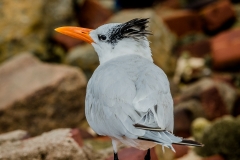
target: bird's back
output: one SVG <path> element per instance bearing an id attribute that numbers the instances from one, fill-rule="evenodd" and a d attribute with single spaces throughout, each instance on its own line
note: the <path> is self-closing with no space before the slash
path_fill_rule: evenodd
<path id="1" fill-rule="evenodd" d="M 169 88 L 169 84 L 166 76 L 162 70 L 150 61 L 137 55 L 128 55 L 113 59 L 101 65 L 96 69 L 87 86 L 86 107 L 86 116 L 91 126 L 98 134 L 111 136 L 116 135 L 133 135 L 140 136 L 146 133 L 145 131 L 136 129 L 133 125 L 140 122 L 146 125 L 154 127 L 160 127 L 167 130 L 172 131 L 173 127 L 173 106 L 172 99 Z"/>

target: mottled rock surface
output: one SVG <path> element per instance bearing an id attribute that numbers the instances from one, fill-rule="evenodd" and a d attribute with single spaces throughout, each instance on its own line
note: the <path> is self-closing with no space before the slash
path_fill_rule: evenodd
<path id="1" fill-rule="evenodd" d="M 28 130 L 30 134 L 35 135 L 54 128 L 63 127 L 78 127 L 84 118 L 84 104 L 86 84 L 86 76 L 78 69 L 62 65 L 55 65 L 42 63 L 29 54 L 22 54 L 7 61 L 0 66 L 0 114 L 1 112 L 0 121 L 0 132 L 5 132 L 18 129 Z"/>
<path id="2" fill-rule="evenodd" d="M 42 159 L 49 160 L 62 160 L 66 159 L 77 160 L 92 160 L 93 156 L 91 159 L 84 151 L 84 148 L 78 144 L 72 136 L 71 129 L 59 129 L 49 132 L 45 133 L 39 136 L 21 141 L 11 143 L 2 145 L 0 147 L 0 159 L 3 160 L 15 160 L 19 159 L 30 160 L 44 160 Z"/>
<path id="3" fill-rule="evenodd" d="M 96 69 L 99 64 L 99 60 L 97 54 L 92 46 L 93 45 L 87 44 L 83 45 L 80 45 L 73 48 L 68 52 L 66 59 L 66 63 L 74 66 L 78 66 L 79 67 L 85 71 L 86 75 L 89 75 L 90 78 L 90 74 Z"/>
<path id="4" fill-rule="evenodd" d="M 58 26 L 66 25 L 70 25 L 75 22 L 74 18 L 73 5 L 73 1 L 69 1 L 53 0 L 50 1 L 46 0 L 35 0 L 34 3 L 30 0 L 15 1 L 1 0 L 0 5 L 0 13 L 1 17 L 0 26 L 0 51 L 1 55 L 0 58 L 0 62 L 1 62 L 16 54 L 18 54 L 24 51 L 31 51 L 39 54 L 43 59 L 47 59 L 50 53 L 48 53 L 50 46 L 49 47 L 50 42 L 49 39 L 50 35 L 54 32 L 54 28 Z"/>
<path id="5" fill-rule="evenodd" d="M 0 134 L 0 146 L 4 144 L 5 143 L 11 143 L 13 142 L 22 140 L 28 138 L 28 136 L 29 136 L 27 131 L 20 130 L 16 130 L 14 131 L 2 134 Z"/>

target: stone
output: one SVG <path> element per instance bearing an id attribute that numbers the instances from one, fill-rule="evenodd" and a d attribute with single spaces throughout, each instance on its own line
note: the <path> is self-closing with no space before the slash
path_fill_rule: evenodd
<path id="1" fill-rule="evenodd" d="M 137 17 L 139 17 L 139 13 L 141 13 L 141 18 L 149 18 L 150 23 L 149 24 L 149 29 L 153 34 L 148 37 L 148 40 L 151 42 L 150 45 L 154 61 L 154 63 L 163 69 L 167 75 L 171 75 L 174 73 L 175 69 L 176 61 L 176 57 L 172 56 L 172 49 L 176 42 L 176 38 L 174 35 L 167 27 L 159 17 L 155 11 L 151 9 L 130 9 L 128 10 L 123 10 L 112 16 L 108 22 L 109 23 L 121 23 L 126 22 Z"/>
<path id="2" fill-rule="evenodd" d="M 69 51 L 66 57 L 66 63 L 70 65 L 80 67 L 90 78 L 90 73 L 93 73 L 96 68 L 97 68 L 99 64 L 99 60 L 97 54 L 92 46 L 93 45 L 87 44 L 83 44 L 85 45 L 80 45 L 73 48 Z"/>
<path id="3" fill-rule="evenodd" d="M 145 155 L 146 155 L 147 151 L 138 150 L 138 149 L 131 147 L 129 148 L 125 148 L 119 151 L 118 154 L 118 158 L 122 160 L 137 160 L 144 159 Z M 150 152 L 151 154 L 151 160 L 158 160 L 157 156 L 153 147 Z M 112 160 L 113 158 L 113 156 L 112 156 L 108 158 L 106 159 L 108 160 Z"/>
<path id="4" fill-rule="evenodd" d="M 180 145 L 174 145 L 173 143 L 173 146 L 176 152 L 175 153 L 174 158 L 180 158 L 187 154 L 189 150 L 189 147 L 188 146 Z"/>
<path id="5" fill-rule="evenodd" d="M 212 123 L 208 120 L 204 118 L 200 117 L 198 118 L 196 118 L 192 123 L 191 128 L 191 132 L 194 138 L 198 141 L 200 141 L 202 138 L 204 132 L 206 128 L 210 126 L 211 124 Z"/>
<path id="6" fill-rule="evenodd" d="M 1 17 L 0 26 L 0 53 L 1 51 L 0 62 L 1 62 L 19 53 L 29 51 L 40 54 L 42 56 L 46 59 L 51 58 L 49 57 L 55 53 L 50 53 L 48 52 L 51 47 L 52 42 L 50 39 L 51 35 L 56 27 L 66 25 L 76 24 L 74 18 L 73 3 L 72 1 L 50 0 L 52 1 L 44 0 L 36 0 L 33 5 L 32 0 L 15 1 L 1 0 L 0 5 L 0 13 Z"/>
<path id="7" fill-rule="evenodd" d="M 224 156 L 225 159 L 237 160 L 240 156 L 240 142 L 238 136 L 239 138 L 240 128 L 240 124 L 235 118 L 228 116 L 219 119 L 215 121 L 208 127 L 205 130 L 201 141 L 204 145 L 204 147 L 200 147 L 195 149 L 200 156 L 207 157 L 212 156 L 217 154 L 220 155 Z"/>
<path id="8" fill-rule="evenodd" d="M 42 63 L 35 58 L 30 54 L 25 53 L 15 57 L 3 63 L 0 67 L 0 115 L 0 133 L 6 132 L 17 129 L 28 130 L 31 135 L 35 135 L 58 127 L 79 127 L 80 123 L 84 118 L 84 106 L 86 85 L 87 83 L 86 78 L 82 71 L 79 69 L 63 65 L 49 64 Z"/>
<path id="9" fill-rule="evenodd" d="M 222 156 L 218 155 L 215 155 L 201 159 L 204 160 L 225 160 Z"/>
<path id="10" fill-rule="evenodd" d="M 178 36 L 180 37 L 192 32 L 201 32 L 202 30 L 202 22 L 200 17 L 197 13 L 197 12 L 185 10 L 175 10 L 170 13 L 165 15 L 160 15 L 163 20 L 166 24 L 168 28 Z"/>
<path id="11" fill-rule="evenodd" d="M 212 120 L 221 116 L 232 113 L 233 107 L 237 97 L 237 93 L 235 89 L 234 89 L 228 84 L 224 82 L 220 81 L 213 81 L 212 79 L 208 78 L 204 78 L 196 82 L 191 85 L 190 85 L 183 90 L 180 97 L 178 97 L 178 103 L 190 100 L 191 99 L 199 100 L 200 104 L 201 103 L 205 118 Z"/>
<path id="12" fill-rule="evenodd" d="M 73 137 L 72 139 L 71 133 L 71 129 L 58 129 L 43 134 L 39 136 L 21 141 L 8 144 L 1 145 L 0 150 L 0 159 L 5 160 L 14 160 L 18 159 L 31 160 L 43 160 L 41 159 L 50 160 L 54 159 L 59 160 L 66 159 L 77 160 L 81 159 L 82 160 L 89 160 L 89 159 L 85 153 L 83 148 L 78 145 L 78 144 Z"/>
<path id="13" fill-rule="evenodd" d="M 220 31 L 228 28 L 232 26 L 235 21 L 236 17 L 235 12 L 229 0 L 219 0 L 215 2 L 208 5 L 201 10 L 200 13 L 203 20 L 204 25 L 203 26 L 206 32 L 210 34 L 214 34 L 219 32 Z"/>
<path id="14" fill-rule="evenodd" d="M 210 47 L 211 45 L 210 40 L 206 39 L 204 40 L 202 40 L 188 44 L 178 47 L 175 51 L 175 53 L 178 55 L 182 55 L 186 50 L 192 57 L 196 57 L 203 58 L 208 55 L 211 51 L 211 47 Z"/>
<path id="15" fill-rule="evenodd" d="M 100 2 L 93 0 L 85 0 L 84 2 L 78 5 L 77 4 L 77 9 L 76 11 L 78 22 L 82 28 L 83 27 L 93 29 L 94 29 L 102 25 L 112 16 L 112 12 L 108 9 L 103 7 L 100 3 Z"/>
<path id="16" fill-rule="evenodd" d="M 213 61 L 213 66 L 216 70 L 217 69 L 235 68 L 237 67 L 240 61 L 240 53 L 239 49 L 240 41 L 239 39 L 240 35 L 240 29 L 238 28 L 239 29 L 235 29 L 224 32 L 212 38 L 211 43 L 211 50 L 212 50 L 211 54 Z"/>
<path id="17" fill-rule="evenodd" d="M 217 0 L 182 0 L 183 5 L 182 3 L 182 5 L 186 8 L 192 10 L 199 10 L 208 5 L 216 1 Z"/>
<path id="18" fill-rule="evenodd" d="M 13 142 L 22 140 L 28 138 L 29 136 L 28 132 L 23 130 L 14 130 L 16 131 L 7 132 L 9 133 L 0 134 L 0 146 L 5 143 L 11 143 Z"/>
<path id="19" fill-rule="evenodd" d="M 184 109 L 180 108 L 176 108 L 175 110 L 174 108 L 174 134 L 177 136 L 185 138 L 189 137 L 191 135 L 190 132 L 191 127 L 191 123 L 193 119 L 192 113 L 188 110 L 183 108 Z"/>

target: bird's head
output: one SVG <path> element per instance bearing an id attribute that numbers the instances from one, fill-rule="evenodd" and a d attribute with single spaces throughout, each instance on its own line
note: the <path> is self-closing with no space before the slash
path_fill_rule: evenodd
<path id="1" fill-rule="evenodd" d="M 129 54 L 136 54 L 148 59 L 152 62 L 151 52 L 147 38 L 147 35 L 152 34 L 147 30 L 148 18 L 144 19 L 134 19 L 129 21 L 125 23 L 112 23 L 103 25 L 94 30 L 90 29 L 83 28 L 77 27 L 60 27 L 54 30 L 61 33 L 75 38 L 80 39 L 91 44 L 94 48 L 98 55 L 101 64 L 113 58 L 124 55 Z"/>

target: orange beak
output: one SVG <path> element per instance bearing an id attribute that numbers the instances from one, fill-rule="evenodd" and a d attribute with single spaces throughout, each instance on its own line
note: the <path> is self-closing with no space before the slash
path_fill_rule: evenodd
<path id="1" fill-rule="evenodd" d="M 63 34 L 74 38 L 79 39 L 91 44 L 93 42 L 94 42 L 92 38 L 91 38 L 89 34 L 92 30 L 92 29 L 83 28 L 77 27 L 72 27 L 68 26 L 70 27 L 66 26 L 68 27 L 60 27 L 55 29 L 55 31 L 59 32 Z"/>

